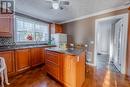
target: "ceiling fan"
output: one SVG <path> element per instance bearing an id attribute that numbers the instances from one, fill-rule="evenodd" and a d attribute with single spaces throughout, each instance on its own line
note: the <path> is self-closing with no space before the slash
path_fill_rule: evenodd
<path id="1" fill-rule="evenodd" d="M 65 6 L 68 6 L 70 4 L 68 0 L 45 0 L 46 2 L 50 2 L 51 4 L 51 8 L 54 9 L 58 9 L 63 10 Z"/>

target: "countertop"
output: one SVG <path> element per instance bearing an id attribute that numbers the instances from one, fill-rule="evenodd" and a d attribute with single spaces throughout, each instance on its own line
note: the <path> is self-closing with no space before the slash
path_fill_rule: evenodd
<path id="1" fill-rule="evenodd" d="M 82 52 L 86 51 L 86 48 L 81 47 L 83 48 L 71 48 L 61 49 L 56 47 L 52 47 L 50 48 L 46 48 L 46 50 L 55 52 L 67 54 L 77 56 L 81 54 Z"/>
<path id="2" fill-rule="evenodd" d="M 46 47 L 55 47 L 55 45 L 23 45 L 19 46 L 8 46 L 0 47 L 0 52 L 3 51 L 8 51 L 20 49 L 32 48 L 36 48 L 40 47 L 38 48 L 43 47 L 43 48 Z"/>

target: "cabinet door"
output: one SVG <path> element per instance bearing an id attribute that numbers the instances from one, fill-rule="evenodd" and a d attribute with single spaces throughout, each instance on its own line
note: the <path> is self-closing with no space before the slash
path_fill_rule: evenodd
<path id="1" fill-rule="evenodd" d="M 0 15 L 0 37 L 11 37 L 12 36 L 13 22 L 13 16 L 5 16 L 7 15 L 3 16 Z"/>
<path id="2" fill-rule="evenodd" d="M 63 33 L 62 25 L 58 24 L 55 24 L 55 33 Z"/>
<path id="3" fill-rule="evenodd" d="M 75 72 L 76 68 L 76 63 L 75 56 L 66 55 L 63 59 L 63 76 L 62 80 L 63 78 L 63 83 L 64 83 L 66 87 L 76 87 L 76 83 L 75 85 L 76 81 L 75 83 L 76 77 L 76 70 Z"/>
<path id="4" fill-rule="evenodd" d="M 17 50 L 15 51 L 16 65 L 16 70 L 17 72 L 25 70 L 30 68 L 31 64 L 30 66 L 30 49 L 20 49 L 22 50 Z"/>
<path id="5" fill-rule="evenodd" d="M 37 64 L 37 48 L 32 48 L 31 51 L 31 66 L 36 66 Z"/>
<path id="6" fill-rule="evenodd" d="M 14 58 L 14 52 L 12 51 L 6 51 L 4 52 L 0 52 L 0 57 L 3 57 L 5 60 L 7 67 L 8 74 L 11 75 L 15 73 L 15 69 Z"/>
<path id="7" fill-rule="evenodd" d="M 44 52 L 43 54 L 44 50 L 43 48 L 32 48 L 31 51 L 31 64 L 32 66 L 36 66 L 42 64 L 43 62 Z"/>
<path id="8" fill-rule="evenodd" d="M 76 74 L 76 80 L 77 78 L 76 83 L 76 87 L 82 87 L 83 83 L 85 80 L 85 52 L 83 52 L 79 57 L 79 61 L 77 61 L 76 66 L 76 71 L 77 69 Z"/>
<path id="9" fill-rule="evenodd" d="M 43 62 L 43 48 L 37 48 L 37 64 L 39 65 L 43 63 L 42 60 Z"/>

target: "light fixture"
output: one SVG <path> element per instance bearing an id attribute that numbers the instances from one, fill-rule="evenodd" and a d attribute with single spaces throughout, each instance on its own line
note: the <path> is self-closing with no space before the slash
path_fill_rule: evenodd
<path id="1" fill-rule="evenodd" d="M 65 6 L 66 7 L 69 6 L 70 2 L 69 4 L 69 0 L 44 0 L 47 2 L 51 3 L 51 7 L 49 8 L 57 10 L 60 9 L 58 10 L 63 10 Z"/>
<path id="2" fill-rule="evenodd" d="M 56 2 L 52 4 L 53 9 L 59 9 L 59 3 Z"/>

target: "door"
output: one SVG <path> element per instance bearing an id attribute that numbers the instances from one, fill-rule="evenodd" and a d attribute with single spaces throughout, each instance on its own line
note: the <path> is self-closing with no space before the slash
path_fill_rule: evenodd
<path id="1" fill-rule="evenodd" d="M 110 34 L 111 24 L 106 22 L 103 22 L 99 23 L 97 27 L 98 27 L 97 30 L 98 28 L 97 33 L 97 52 L 103 54 L 109 54 L 110 42 Z"/>
<path id="2" fill-rule="evenodd" d="M 121 71 L 121 62 L 122 54 L 121 49 L 122 51 L 122 47 L 123 37 L 122 39 L 123 35 L 122 37 L 123 33 L 123 23 L 121 18 L 115 25 L 115 34 L 114 43 L 115 51 L 114 49 L 115 54 L 114 58 L 115 56 L 114 60 L 114 64 L 119 71 Z"/>

